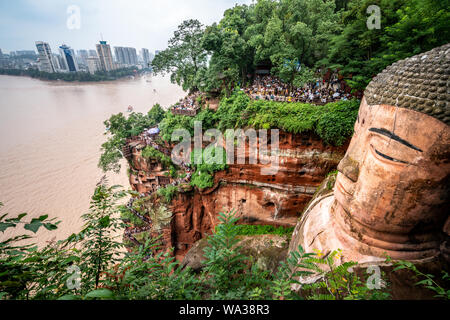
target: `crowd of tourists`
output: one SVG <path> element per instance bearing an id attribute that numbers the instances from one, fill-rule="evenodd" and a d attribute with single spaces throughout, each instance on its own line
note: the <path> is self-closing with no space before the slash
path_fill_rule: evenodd
<path id="1" fill-rule="evenodd" d="M 339 87 L 339 82 L 336 77 L 330 77 L 329 81 L 322 80 L 308 84 L 303 87 L 294 87 L 290 88 L 288 84 L 283 82 L 280 78 L 269 75 L 258 75 L 251 86 L 243 89 L 245 93 L 249 95 L 252 99 L 259 100 L 290 102 L 300 102 L 322 104 L 340 100 L 348 100 L 352 98 L 351 94 L 346 92 Z"/>
<path id="2" fill-rule="evenodd" d="M 151 230 L 151 224 L 140 227 L 129 227 L 125 229 L 125 235 L 131 235 L 135 234 L 140 233 Z"/>
<path id="3" fill-rule="evenodd" d="M 143 221 L 147 223 L 151 223 L 151 222 L 148 218 L 141 214 L 133 208 L 134 203 L 136 199 L 137 198 L 131 197 L 129 201 L 126 206 L 129 211 Z"/>
<path id="4" fill-rule="evenodd" d="M 189 95 L 184 98 L 180 99 L 173 107 L 173 110 L 178 111 L 195 111 L 199 107 L 197 103 L 197 99 L 199 95 L 199 93 L 195 93 L 190 95 Z"/>

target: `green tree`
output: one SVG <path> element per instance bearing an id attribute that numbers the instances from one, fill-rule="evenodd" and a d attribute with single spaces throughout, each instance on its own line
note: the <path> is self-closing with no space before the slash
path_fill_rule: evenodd
<path id="1" fill-rule="evenodd" d="M 381 40 L 387 44 L 388 52 L 387 62 L 395 61 L 430 50 L 438 46 L 448 43 L 450 40 L 450 31 L 448 25 L 448 21 L 450 21 L 450 0 L 413 0 L 411 1 L 405 1 L 404 5 L 396 12 L 398 16 L 398 20 L 395 24 L 386 26 L 386 34 Z"/>
<path id="2" fill-rule="evenodd" d="M 52 244 L 40 249 L 34 244 L 29 242 L 33 237 L 28 233 L 19 234 L 0 242 L 0 299 L 48 299 L 55 296 L 54 290 L 61 287 L 65 280 L 66 268 L 73 260 L 63 253 L 60 248 Z M 0 218 L 0 232 L 2 233 L 11 228 L 15 229 L 21 226 L 27 231 L 36 234 L 41 227 L 51 231 L 56 230 L 59 223 L 45 215 L 27 221 L 23 221 L 27 214 L 23 213 L 13 218 L 8 218 L 8 214 L 3 214 Z M 0 208 L 4 205 L 0 201 Z"/>
<path id="3" fill-rule="evenodd" d="M 215 77 L 219 76 L 229 95 L 235 84 L 239 84 L 242 86 L 246 83 L 248 72 L 252 71 L 254 51 L 248 42 L 249 38 L 246 32 L 247 28 L 251 23 L 251 11 L 248 5 L 238 5 L 225 11 L 223 18 L 218 25 L 215 23 L 206 29 L 203 41 L 203 47 L 212 55 L 209 67 L 216 71 Z"/>
<path id="4" fill-rule="evenodd" d="M 160 105 L 156 104 L 152 108 L 147 115 L 140 113 L 131 113 L 127 118 L 121 113 L 114 115 L 104 122 L 108 132 L 104 134 L 109 136 L 106 142 L 102 144 L 101 149 L 102 153 L 99 160 L 98 166 L 105 172 L 109 171 L 120 172 L 121 166 L 119 162 L 122 157 L 122 148 L 125 144 L 127 138 L 141 134 L 146 129 L 157 125 L 163 118 L 166 113 L 162 109 Z"/>
<path id="5" fill-rule="evenodd" d="M 305 75 L 309 74 L 306 80 L 309 82 L 312 78 L 306 68 L 299 68 L 303 65 L 309 67 L 321 66 L 328 50 L 329 42 L 331 38 L 338 30 L 337 26 L 338 16 L 335 12 L 335 5 L 334 0 L 284 0 L 280 2 L 278 7 L 268 22 L 264 34 L 264 47 L 269 48 L 267 52 L 273 65 L 272 72 L 291 85 L 304 83 Z"/>
<path id="6" fill-rule="evenodd" d="M 202 24 L 197 20 L 190 19 L 183 22 L 174 33 L 174 35 L 169 41 L 168 48 L 157 54 L 152 62 L 152 66 L 154 74 L 163 74 L 170 73 L 172 82 L 182 86 L 184 90 L 197 91 L 198 85 L 195 80 L 197 74 L 201 68 L 206 66 L 206 54 L 201 44 L 204 30 Z"/>
<path id="7" fill-rule="evenodd" d="M 375 75 L 394 62 L 431 49 L 449 42 L 450 38 L 447 22 L 450 18 L 449 8 L 450 4 L 448 0 L 441 1 L 437 0 L 413 0 L 409 1 L 401 0 L 349 0 L 340 13 L 339 33 L 331 39 L 327 60 L 329 68 L 339 68 L 341 73 L 353 88 L 363 90 Z M 381 29 L 368 30 L 366 23 L 368 18 L 367 9 L 369 5 L 378 5 L 381 10 Z"/>
<path id="8" fill-rule="evenodd" d="M 124 226 L 117 214 L 117 200 L 125 196 L 125 192 L 118 190 L 121 186 L 115 186 L 109 187 L 102 183 L 97 186 L 91 200 L 91 206 L 89 212 L 81 216 L 86 223 L 80 233 L 71 235 L 67 240 L 67 243 L 80 243 L 81 245 L 79 266 L 82 271 L 82 285 L 81 289 L 84 294 L 99 288 L 100 280 L 101 275 L 114 264 L 120 261 L 120 250 L 123 246 L 122 242 L 117 240 L 119 230 L 123 230 Z"/>
<path id="9" fill-rule="evenodd" d="M 155 104 L 150 110 L 147 115 L 150 123 L 154 124 L 155 125 L 160 123 L 165 116 L 166 112 L 167 111 L 164 111 L 160 104 Z"/>

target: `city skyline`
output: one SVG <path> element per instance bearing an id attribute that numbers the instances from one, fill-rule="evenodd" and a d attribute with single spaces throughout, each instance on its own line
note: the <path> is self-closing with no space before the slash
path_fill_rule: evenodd
<path id="1" fill-rule="evenodd" d="M 95 44 L 104 38 L 113 46 L 141 48 L 149 48 L 151 52 L 158 50 L 164 50 L 167 46 L 167 41 L 183 20 L 195 18 L 205 25 L 220 21 L 224 10 L 236 4 L 251 4 L 253 0 L 220 0 L 216 1 L 202 0 L 183 1 L 179 0 L 155 1 L 114 1 L 62 0 L 57 2 L 50 0 L 35 1 L 29 0 L 18 0 L 13 2 L 0 2 L 0 47 L 4 54 L 12 51 L 23 50 L 33 50 L 36 41 L 46 41 L 53 48 L 58 48 L 62 43 L 66 43 L 76 50 L 95 48 Z M 80 12 L 80 25 L 70 29 L 67 23 L 73 12 L 69 10 L 72 6 L 76 6 Z"/>
<path id="2" fill-rule="evenodd" d="M 4 47 L 0 47 L 2 54 L 7 55 L 14 53 L 25 54 L 25 53 L 29 54 L 34 52 L 35 56 L 40 54 L 36 48 L 36 42 L 43 42 L 48 43 L 50 47 L 56 51 L 58 51 L 59 47 L 63 44 L 70 46 L 71 48 L 75 50 L 77 54 L 81 51 L 85 51 L 89 52 L 92 51 L 96 51 L 96 45 L 102 40 L 100 40 L 95 43 L 90 47 L 84 47 L 80 48 L 72 46 L 69 41 L 61 41 L 57 44 L 53 46 L 47 39 L 35 39 L 29 48 L 18 48 L 10 50 L 6 50 Z M 155 56 L 156 53 L 161 51 L 161 49 L 151 49 L 147 47 L 127 46 L 123 46 L 115 44 L 111 44 L 109 40 L 105 40 L 114 48 L 132 48 L 137 50 L 137 54 L 141 55 L 142 49 L 150 50 L 148 51 Z"/>
<path id="3" fill-rule="evenodd" d="M 133 47 L 112 47 L 105 39 L 96 44 L 94 50 L 80 49 L 76 50 L 65 43 L 61 44 L 54 51 L 48 42 L 44 41 L 35 41 L 36 50 L 22 50 L 12 51 L 4 55 L 0 47 L 0 67 L 12 69 L 37 69 L 48 73 L 83 72 L 88 72 L 93 74 L 97 71 L 111 71 L 134 66 L 140 68 L 148 68 L 150 63 L 154 56 L 146 47 L 139 50 Z"/>

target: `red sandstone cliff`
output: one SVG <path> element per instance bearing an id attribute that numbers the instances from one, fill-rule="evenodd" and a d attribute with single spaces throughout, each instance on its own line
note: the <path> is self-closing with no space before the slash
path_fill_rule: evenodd
<path id="1" fill-rule="evenodd" d="M 248 151 L 246 155 L 246 165 L 232 164 L 227 169 L 214 174 L 214 187 L 202 190 L 192 188 L 184 180 L 179 186 L 180 191 L 169 204 L 162 204 L 162 200 L 152 196 L 148 206 L 165 205 L 173 214 L 171 220 L 158 230 L 148 231 L 146 236 L 162 235 L 164 248 L 173 248 L 176 257 L 181 260 L 195 242 L 203 238 L 206 234 L 211 233 L 217 221 L 218 213 L 235 209 L 243 224 L 265 224 L 294 227 L 300 214 L 328 173 L 336 168 L 340 160 L 344 156 L 347 145 L 340 147 L 327 146 L 314 134 L 293 134 L 280 132 L 279 151 L 279 171 L 274 175 L 261 175 L 262 164 L 248 164 Z M 130 182 L 132 189 L 142 194 L 154 193 L 158 186 L 173 182 L 161 164 L 154 160 L 144 159 L 141 155 L 141 150 L 146 147 L 146 142 L 133 139 L 126 144 L 129 148 Z M 162 148 L 164 152 L 170 151 Z"/>

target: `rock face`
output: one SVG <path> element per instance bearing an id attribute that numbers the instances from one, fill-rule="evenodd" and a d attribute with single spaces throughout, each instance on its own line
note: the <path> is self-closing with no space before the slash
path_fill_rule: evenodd
<path id="1" fill-rule="evenodd" d="M 286 260 L 290 237 L 275 235 L 255 235 L 253 236 L 240 236 L 237 246 L 241 247 L 240 253 L 250 258 L 249 263 L 256 263 L 261 269 L 276 272 L 280 262 Z M 182 266 L 187 266 L 191 268 L 195 271 L 198 271 L 205 267 L 204 260 L 204 250 L 208 245 L 207 238 L 204 238 L 194 244 L 182 261 Z"/>
<path id="2" fill-rule="evenodd" d="M 194 243 L 211 233 L 218 221 L 216 216 L 221 212 L 235 210 L 242 224 L 259 224 L 292 227 L 296 225 L 299 215 L 311 199 L 319 185 L 329 172 L 335 169 L 345 152 L 347 145 L 341 147 L 325 146 L 318 136 L 311 134 L 293 134 L 280 132 L 278 153 L 279 159 L 278 171 L 272 175 L 263 175 L 261 169 L 268 165 L 256 164 L 249 164 L 248 143 L 244 144 L 247 150 L 245 164 L 230 164 L 226 170 L 216 172 L 213 187 L 201 190 L 190 187 L 186 180 L 178 181 L 167 177 L 167 171 L 155 160 L 143 159 L 141 151 L 146 145 L 145 141 L 130 141 L 127 145 L 131 147 L 130 166 L 130 182 L 132 189 L 142 194 L 153 193 L 158 187 L 158 181 L 165 183 L 176 183 L 179 187 L 179 192 L 168 205 L 173 214 L 171 223 L 161 231 L 165 248 L 173 248 L 175 256 L 181 260 Z"/>

